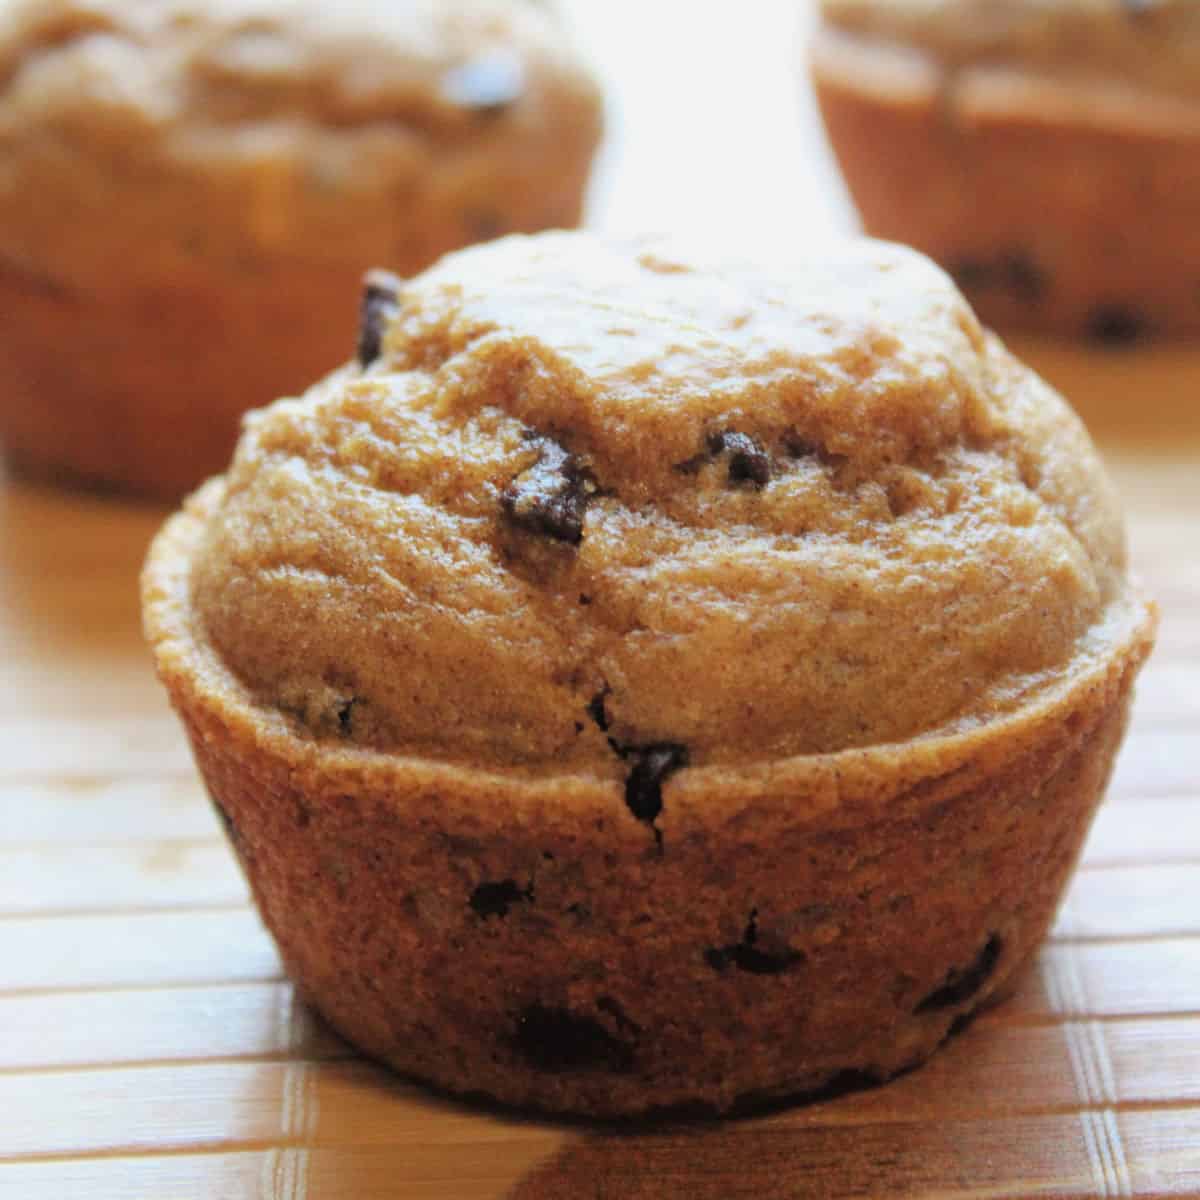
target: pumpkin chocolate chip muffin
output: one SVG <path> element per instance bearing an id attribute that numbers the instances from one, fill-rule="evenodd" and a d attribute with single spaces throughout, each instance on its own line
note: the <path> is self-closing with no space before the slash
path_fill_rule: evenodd
<path id="1" fill-rule="evenodd" d="M 1200 333 L 1200 29 L 1200 5 L 1190 0 L 822 0 L 823 21 L 812 48 L 813 74 L 830 137 L 868 232 L 914 245 L 938 259 L 955 277 L 984 319 L 1000 324 L 1054 330 L 1110 344 L 1130 343 L 1148 335 Z"/>
<path id="2" fill-rule="evenodd" d="M 227 464 L 242 411 L 303 387 L 347 357 L 354 337 L 353 301 L 363 270 L 377 260 L 414 273 L 448 250 L 504 233 L 576 224 L 600 124 L 600 96 L 556 19 L 536 6 L 492 0 L 406 0 L 396 3 L 296 0 L 10 0 L 0 7 L 0 441 L 16 463 L 42 474 L 176 496 Z"/>
<path id="3" fill-rule="evenodd" d="M 252 415 L 229 473 L 203 487 L 155 541 L 143 581 L 146 624 L 161 674 L 290 972 L 331 1023 L 370 1054 L 446 1088 L 549 1109 L 613 1115 L 694 1102 L 716 1110 L 812 1090 L 851 1071 L 882 1079 L 927 1057 L 961 1018 L 999 996 L 1044 935 L 1105 784 L 1154 615 L 1126 574 L 1121 516 L 1092 446 L 1066 404 L 984 332 L 945 275 L 917 254 L 877 242 L 850 242 L 767 267 L 727 261 L 666 244 L 555 234 L 465 250 L 407 284 L 378 273 L 369 280 L 360 359 L 297 398 Z"/>

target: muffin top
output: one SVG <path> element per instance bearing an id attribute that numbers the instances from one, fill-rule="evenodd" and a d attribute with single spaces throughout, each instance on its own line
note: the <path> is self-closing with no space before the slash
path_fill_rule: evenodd
<path id="1" fill-rule="evenodd" d="M 600 127 L 600 94 L 554 18 L 539 5 L 491 0 L 338 0 L 4 0 L 0 16 L 0 256 L 54 278 L 135 274 L 159 241 L 178 240 L 244 264 L 252 254 L 278 252 L 307 261 L 372 261 L 381 254 L 378 229 L 401 213 L 419 227 L 426 209 L 436 211 L 507 186 L 503 166 L 538 177 L 564 144 L 593 146 Z M 484 212 L 475 236 L 490 236 Z"/>
<path id="2" fill-rule="evenodd" d="M 944 61 L 958 65 L 987 63 L 1044 69 L 1057 78 L 1077 77 L 1109 83 L 1117 79 L 1183 98 L 1200 98 L 1200 6 L 1193 0 L 821 0 L 822 15 L 831 26 L 928 49 Z"/>
<path id="3" fill-rule="evenodd" d="M 919 254 L 879 242 L 847 241 L 767 266 L 728 260 L 663 242 L 548 233 L 460 251 L 409 283 L 372 276 L 359 358 L 305 394 L 251 415 L 229 475 L 206 491 L 206 526 L 190 561 L 190 604 L 196 630 L 262 705 L 285 713 L 300 736 L 488 768 L 619 773 L 619 758 L 650 747 L 669 765 L 743 764 L 966 730 L 1012 712 L 1102 653 L 1135 604 L 1124 578 L 1123 528 L 1108 484 L 1082 426 L 1057 396 L 982 330 L 949 279 Z"/>

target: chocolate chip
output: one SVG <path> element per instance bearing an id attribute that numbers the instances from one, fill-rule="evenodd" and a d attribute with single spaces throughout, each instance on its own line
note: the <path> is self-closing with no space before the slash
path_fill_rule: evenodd
<path id="1" fill-rule="evenodd" d="M 360 702 L 356 696 L 341 704 L 337 711 L 337 719 L 340 733 L 344 738 L 352 735 L 352 720 L 354 707 Z"/>
<path id="2" fill-rule="evenodd" d="M 464 215 L 464 222 L 472 241 L 483 242 L 494 240 L 502 235 L 506 231 L 504 219 L 496 212 L 489 210 L 471 210 Z"/>
<path id="3" fill-rule="evenodd" d="M 365 279 L 360 311 L 360 328 L 357 349 L 357 360 L 363 368 L 369 367 L 381 354 L 383 338 L 388 325 L 399 311 L 399 292 L 403 282 L 392 273 L 378 269 L 368 271 Z"/>
<path id="4" fill-rule="evenodd" d="M 525 89 L 525 74 L 522 62 L 516 55 L 504 50 L 495 50 L 472 59 L 452 69 L 442 77 L 441 90 L 443 97 L 453 105 L 482 114 L 497 114 L 521 99 Z"/>
<path id="5" fill-rule="evenodd" d="M 788 950 L 773 953 L 764 950 L 758 945 L 757 912 L 751 915 L 741 941 L 725 947 L 709 949 L 704 954 L 705 962 L 715 970 L 723 972 L 732 966 L 741 971 L 758 975 L 778 975 L 804 961 L 805 955 L 799 951 Z"/>
<path id="6" fill-rule="evenodd" d="M 995 271 L 993 266 L 981 260 L 973 259 L 962 259 L 949 264 L 948 271 L 962 290 L 981 290 L 990 286 L 995 282 Z"/>
<path id="7" fill-rule="evenodd" d="M 523 890 L 511 878 L 498 882 L 483 882 L 475 888 L 469 900 L 470 907 L 482 918 L 507 916 L 511 906 L 517 903 L 531 901 L 533 897 L 532 886 Z"/>
<path id="8" fill-rule="evenodd" d="M 1047 290 L 1047 278 L 1045 273 L 1029 254 L 1021 251 L 1014 251 L 1003 256 L 1000 262 L 1003 277 L 1011 293 L 1018 299 L 1027 303 L 1035 303 L 1044 297 Z"/>
<path id="9" fill-rule="evenodd" d="M 608 732 L 610 721 L 605 706 L 610 690 L 607 685 L 594 695 L 587 705 L 587 711 L 589 716 L 602 732 Z"/>
<path id="10" fill-rule="evenodd" d="M 914 1010 L 919 1013 L 939 1010 L 956 1006 L 966 1001 L 978 991 L 992 974 L 1000 957 L 1003 947 L 1002 939 L 993 933 L 974 962 L 963 970 L 952 969 L 947 975 L 943 984 L 923 999 Z"/>
<path id="11" fill-rule="evenodd" d="M 631 1020 L 617 1001 L 611 997 L 606 995 L 598 997 L 596 1004 L 598 1010 L 612 1017 L 621 1033 L 635 1036 L 641 1033 L 641 1027 L 635 1022 Z"/>
<path id="12" fill-rule="evenodd" d="M 822 449 L 820 445 L 803 438 L 794 432 L 790 432 L 784 436 L 783 445 L 786 452 L 791 457 L 800 458 L 813 457 L 822 458 Z"/>
<path id="13" fill-rule="evenodd" d="M 736 432 L 710 433 L 706 439 L 706 451 L 676 465 L 675 470 L 685 474 L 694 474 L 717 457 L 725 455 L 728 461 L 728 478 L 731 483 L 750 483 L 758 487 L 764 486 L 771 478 L 771 458 L 761 444 L 751 436 Z"/>
<path id="14" fill-rule="evenodd" d="M 1048 288 L 1048 276 L 1027 250 L 1015 249 L 1000 255 L 994 259 L 962 259 L 951 263 L 948 269 L 957 284 L 966 291 L 1004 290 L 1023 303 L 1035 303 L 1043 298 Z"/>
<path id="15" fill-rule="evenodd" d="M 673 469 L 682 474 L 691 475 L 698 473 L 702 468 L 713 460 L 714 454 L 706 451 L 686 460 L 675 464 Z"/>
<path id="16" fill-rule="evenodd" d="M 633 759 L 633 766 L 626 780 L 625 801 L 632 814 L 640 821 L 653 823 L 662 811 L 662 785 L 666 778 L 688 763 L 688 752 L 685 746 L 672 743 L 661 743 L 640 747 L 623 747 L 617 748 L 622 755 Z"/>
<path id="17" fill-rule="evenodd" d="M 616 1038 L 594 1018 L 579 1015 L 566 1010 L 535 1003 L 524 1008 L 517 1018 L 513 1044 L 517 1052 L 535 1069 L 548 1072 L 598 1070 L 624 1074 L 633 1068 L 634 1057 L 633 1047 Z"/>
<path id="18" fill-rule="evenodd" d="M 581 542 L 586 508 L 596 490 L 594 480 L 573 455 L 551 439 L 541 438 L 538 461 L 514 478 L 501 495 L 501 507 L 513 524 L 526 531 L 573 544 Z"/>
<path id="19" fill-rule="evenodd" d="M 746 434 L 731 432 L 723 435 L 723 450 L 728 456 L 728 478 L 733 483 L 746 482 L 762 488 L 771 479 L 771 464 L 769 456 L 759 442 Z"/>
<path id="20" fill-rule="evenodd" d="M 1157 7 L 1159 0 L 1118 0 L 1119 7 L 1124 10 L 1127 16 L 1133 20 L 1137 20 L 1144 17 L 1150 13 Z"/>
<path id="21" fill-rule="evenodd" d="M 1105 305 L 1093 309 L 1087 318 L 1085 328 L 1088 339 L 1104 346 L 1121 347 L 1136 344 L 1148 331 L 1148 321 L 1135 310 L 1117 305 Z"/>

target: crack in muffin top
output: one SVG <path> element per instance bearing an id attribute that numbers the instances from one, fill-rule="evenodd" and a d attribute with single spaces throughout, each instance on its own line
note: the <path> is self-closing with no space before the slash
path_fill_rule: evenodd
<path id="1" fill-rule="evenodd" d="M 981 64 L 1006 65 L 1044 70 L 1063 82 L 1074 77 L 1111 84 L 1120 80 L 1183 99 L 1200 99 L 1200 6 L 1193 0 L 821 0 L 822 15 L 830 25 L 848 32 L 890 40 L 932 52 L 945 63 L 958 66 Z"/>
<path id="2" fill-rule="evenodd" d="M 291 715 L 298 733 L 451 762 L 625 776 L 623 759 L 670 746 L 689 766 L 747 763 L 962 730 L 1014 711 L 1100 649 L 1108 616 L 1129 604 L 1121 523 L 1110 488 L 1082 426 L 1062 401 L 985 333 L 947 277 L 919 254 L 870 240 L 831 244 L 767 266 L 743 263 L 662 241 L 554 234 L 511 238 L 459 253 L 397 289 L 372 356 L 251 417 L 190 572 L 197 628 L 262 703 Z"/>

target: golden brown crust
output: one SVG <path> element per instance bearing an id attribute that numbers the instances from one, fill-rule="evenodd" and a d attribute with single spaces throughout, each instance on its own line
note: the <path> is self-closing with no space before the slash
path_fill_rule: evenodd
<path id="1" fill-rule="evenodd" d="M 825 29 L 818 34 L 812 49 L 812 71 L 828 134 L 868 232 L 917 246 L 953 273 L 984 321 L 1001 326 L 1047 329 L 1115 344 L 1155 335 L 1187 335 L 1200 329 L 1200 234 L 1193 216 L 1200 203 L 1200 101 L 1165 97 L 1117 83 L 1053 77 L 1017 67 L 989 64 L 951 69 L 937 59 L 913 48 Z"/>
<path id="2" fill-rule="evenodd" d="M 547 1109 L 615 1115 L 691 1102 L 718 1110 L 813 1089 L 849 1070 L 882 1079 L 925 1058 L 957 1019 L 999 993 L 1043 937 L 1103 789 L 1125 721 L 1133 678 L 1150 646 L 1153 616 L 1140 608 L 1085 671 L 1020 713 L 951 737 L 735 769 L 692 768 L 666 786 L 659 841 L 624 807 L 620 784 L 582 774 L 531 779 L 301 739 L 279 715 L 260 709 L 198 633 L 190 593 L 190 566 L 223 486 L 216 481 L 167 526 L 152 551 L 144 581 L 146 624 L 163 677 L 268 923 L 296 980 L 334 1025 L 372 1054 L 438 1085 Z"/>
<path id="3" fill-rule="evenodd" d="M 676 246 L 558 234 L 504 241 L 456 255 L 401 288 L 376 361 L 335 374 L 304 397 L 252 417 L 193 568 L 193 597 L 203 632 L 264 706 L 288 713 L 297 732 L 447 761 L 624 778 L 634 747 L 674 747 L 693 765 L 756 763 L 949 731 L 1011 711 L 1084 662 L 1090 632 L 1127 604 L 1121 519 L 1092 447 L 1065 404 L 984 335 L 945 276 L 910 252 L 874 243 L 830 246 L 773 269 L 717 260 Z"/>
<path id="4" fill-rule="evenodd" d="M 348 355 L 354 346 L 356 294 L 362 272 L 377 260 L 411 274 L 454 247 L 509 231 L 575 225 L 600 127 L 600 95 L 555 23 L 529 6 L 417 2 L 367 12 L 358 5 L 321 6 L 303 0 L 137 1 L 128 4 L 20 0 L 0 13 L 0 305 L 6 316 L 0 335 L 0 432 L 11 455 L 35 471 L 174 496 L 225 465 L 242 411 L 298 389 Z"/>

